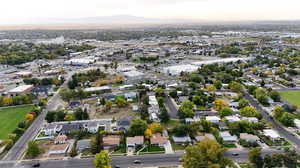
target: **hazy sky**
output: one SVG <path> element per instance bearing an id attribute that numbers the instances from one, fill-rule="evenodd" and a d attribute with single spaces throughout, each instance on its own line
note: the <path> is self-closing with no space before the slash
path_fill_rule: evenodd
<path id="1" fill-rule="evenodd" d="M 0 11 L 0 24 L 20 23 L 24 23 L 27 18 L 67 18 L 90 17 L 100 16 L 121 15 L 130 15 L 154 18 L 175 18 L 196 19 L 208 21 L 212 21 L 251 20 L 263 20 L 267 19 L 278 20 L 291 20 L 300 19 L 300 0 L 1 0 Z"/>

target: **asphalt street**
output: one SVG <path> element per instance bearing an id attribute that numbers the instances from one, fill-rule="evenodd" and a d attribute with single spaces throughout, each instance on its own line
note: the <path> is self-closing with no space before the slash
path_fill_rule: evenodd
<path id="1" fill-rule="evenodd" d="M 123 168 L 134 167 L 160 166 L 173 165 L 177 165 L 181 164 L 179 160 L 183 155 L 183 153 L 178 153 L 174 154 L 159 154 L 132 156 L 113 156 L 112 161 L 113 166 L 118 165 Z M 40 167 L 45 168 L 94 168 L 93 162 L 94 158 L 87 158 L 85 159 L 75 159 L 57 160 L 53 160 L 39 161 Z M 236 150 L 225 152 L 225 156 L 230 158 L 237 162 L 244 162 L 248 160 L 248 150 L 244 149 L 242 150 Z M 27 168 L 31 167 L 38 161 L 25 161 L 23 162 L 10 162 L 6 163 L 4 162 L 0 162 L 0 168 Z M 263 155 L 276 153 L 281 152 L 280 150 L 272 149 L 263 149 L 262 152 Z M 134 164 L 134 160 L 140 160 L 142 164 Z M 237 153 L 237 156 L 233 156 L 233 153 Z"/>
<path id="2" fill-rule="evenodd" d="M 169 116 L 173 119 L 178 119 L 178 111 L 173 102 L 172 101 L 170 96 L 166 96 L 165 103 L 166 104 L 168 109 L 169 109 Z"/>
<path id="3" fill-rule="evenodd" d="M 250 103 L 253 106 L 259 111 L 260 111 L 263 116 L 263 118 L 267 120 L 268 122 L 272 123 L 273 126 L 275 130 L 277 130 L 280 135 L 285 138 L 292 142 L 297 147 L 296 149 L 299 154 L 300 145 L 300 141 L 296 136 L 285 129 L 284 129 L 282 125 L 273 119 L 273 117 L 271 117 L 267 111 L 263 109 L 259 102 L 252 97 L 251 97 L 249 93 L 245 93 L 245 97 Z"/>
<path id="4" fill-rule="evenodd" d="M 31 125 L 26 131 L 19 139 L 9 151 L 6 155 L 2 160 L 5 161 L 9 161 L 18 160 L 22 158 L 22 156 L 26 149 L 27 145 L 27 143 L 35 137 L 38 133 L 40 129 L 43 126 L 45 117 L 46 116 L 48 111 L 55 110 L 56 110 L 59 105 L 59 104 L 63 102 L 60 98 L 59 94 L 59 90 L 49 99 L 47 107 L 43 111 L 34 121 Z M 66 79 L 67 79 L 64 83 L 60 88 L 64 88 L 67 87 L 67 81 L 71 78 L 72 74 L 71 72 L 70 74 L 68 74 Z"/>

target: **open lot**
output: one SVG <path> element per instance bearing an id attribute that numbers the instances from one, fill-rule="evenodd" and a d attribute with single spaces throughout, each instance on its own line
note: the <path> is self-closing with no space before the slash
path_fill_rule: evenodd
<path id="1" fill-rule="evenodd" d="M 9 134 L 16 129 L 19 123 L 20 122 L 24 120 L 27 113 L 32 111 L 34 107 L 30 105 L 30 106 L 15 107 L 0 109 L 0 139 L 4 139 L 7 138 L 8 134 Z"/>
<path id="2" fill-rule="evenodd" d="M 282 91 L 284 92 L 280 92 L 280 94 L 283 98 L 284 99 L 292 104 L 298 106 L 296 107 L 300 107 L 300 91 Z"/>

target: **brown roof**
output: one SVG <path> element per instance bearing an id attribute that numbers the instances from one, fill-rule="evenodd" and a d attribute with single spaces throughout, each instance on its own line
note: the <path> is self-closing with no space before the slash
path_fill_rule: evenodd
<path id="1" fill-rule="evenodd" d="M 120 145 L 120 136 L 116 135 L 111 135 L 109 136 L 103 137 L 103 145 L 105 146 Z"/>
<path id="2" fill-rule="evenodd" d="M 213 140 L 216 140 L 213 134 L 208 133 L 204 133 L 206 134 L 199 135 L 194 138 L 198 141 L 201 141 L 205 139 L 206 138 Z"/>
<path id="3" fill-rule="evenodd" d="M 168 140 L 168 138 L 164 137 L 163 138 L 159 132 L 158 134 L 154 134 L 150 139 L 151 144 L 153 144 L 166 143 Z"/>
<path id="4" fill-rule="evenodd" d="M 134 137 L 128 137 L 126 138 L 127 144 L 143 144 L 144 142 L 144 136 L 136 136 Z"/>

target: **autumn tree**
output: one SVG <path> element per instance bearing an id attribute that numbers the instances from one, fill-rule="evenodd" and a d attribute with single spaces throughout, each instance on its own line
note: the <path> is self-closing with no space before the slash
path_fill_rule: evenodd
<path id="1" fill-rule="evenodd" d="M 215 110 L 220 111 L 226 107 L 230 106 L 229 105 L 228 102 L 222 99 L 216 99 L 214 103 L 214 106 Z"/>
<path id="2" fill-rule="evenodd" d="M 202 168 L 206 167 L 207 168 L 224 168 L 229 166 L 233 166 L 233 162 L 228 158 L 224 157 L 224 153 L 226 152 L 226 149 L 222 147 L 215 141 L 207 138 L 205 139 L 194 146 L 188 146 L 186 149 L 186 153 L 183 157 L 183 167 L 186 168 Z"/>
<path id="3" fill-rule="evenodd" d="M 107 150 L 102 150 L 100 153 L 96 154 L 94 162 L 95 168 L 110 168 L 112 167 L 111 164 L 112 161 Z"/>

